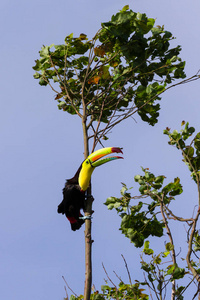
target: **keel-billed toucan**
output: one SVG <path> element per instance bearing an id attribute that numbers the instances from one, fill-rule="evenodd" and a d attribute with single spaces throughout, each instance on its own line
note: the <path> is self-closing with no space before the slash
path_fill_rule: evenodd
<path id="1" fill-rule="evenodd" d="M 103 148 L 94 152 L 90 155 L 83 162 L 77 171 L 73 178 L 67 180 L 64 187 L 63 192 L 63 200 L 58 206 L 58 213 L 64 214 L 71 223 L 71 228 L 73 231 L 77 230 L 81 227 L 84 222 L 82 214 L 80 213 L 80 209 L 84 210 L 85 198 L 85 192 L 89 185 L 92 173 L 95 168 L 109 161 L 121 158 L 123 157 L 118 156 L 113 156 L 105 158 L 101 158 L 106 155 L 112 153 L 123 153 L 121 148 L 115 147 L 106 147 L 108 148 Z"/>

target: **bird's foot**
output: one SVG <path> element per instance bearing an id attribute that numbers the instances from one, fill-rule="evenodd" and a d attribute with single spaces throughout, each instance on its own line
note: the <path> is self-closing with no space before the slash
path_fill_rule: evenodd
<path id="1" fill-rule="evenodd" d="M 92 195 L 88 194 L 89 195 L 85 195 L 85 199 L 87 200 L 88 199 L 92 199 L 90 200 L 94 201 L 94 197 Z"/>

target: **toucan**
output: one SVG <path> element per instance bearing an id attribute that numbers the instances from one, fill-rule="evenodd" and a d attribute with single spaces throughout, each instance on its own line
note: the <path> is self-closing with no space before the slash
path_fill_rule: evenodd
<path id="1" fill-rule="evenodd" d="M 75 231 L 79 229 L 85 221 L 83 216 L 80 211 L 80 210 L 85 208 L 85 193 L 90 183 L 91 176 L 95 168 L 103 164 L 112 160 L 124 158 L 119 156 L 113 156 L 102 158 L 107 155 L 113 153 L 123 153 L 120 147 L 107 147 L 107 148 L 103 148 L 96 151 L 89 155 L 83 162 L 75 174 L 72 178 L 67 180 L 63 189 L 63 200 L 58 206 L 57 212 L 65 215 L 69 221 L 71 225 L 71 230 Z"/>

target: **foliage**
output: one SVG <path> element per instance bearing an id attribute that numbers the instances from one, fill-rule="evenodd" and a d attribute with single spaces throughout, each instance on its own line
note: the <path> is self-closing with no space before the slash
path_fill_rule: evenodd
<path id="1" fill-rule="evenodd" d="M 138 112 L 143 121 L 153 125 L 158 121 L 160 106 L 159 102 L 160 96 L 166 89 L 168 85 L 178 78 L 185 78 L 184 68 L 185 64 L 179 57 L 181 47 L 170 48 L 170 41 L 174 39 L 170 32 L 165 30 L 163 26 L 154 26 L 155 19 L 149 18 L 144 14 L 134 12 L 126 5 L 122 10 L 112 17 L 110 21 L 101 24 L 101 28 L 92 39 L 88 39 L 87 35 L 81 33 L 79 37 L 74 37 L 72 33 L 65 38 L 65 43 L 60 45 L 43 46 L 39 53 L 40 57 L 33 68 L 36 72 L 33 77 L 39 80 L 39 84 L 44 86 L 49 85 L 56 94 L 55 99 L 58 103 L 58 108 L 71 114 L 76 114 L 88 121 L 88 128 L 93 130 L 91 136 L 102 138 L 109 132 L 111 128 L 134 113 Z M 94 121 L 98 121 L 96 131 L 93 126 Z M 101 123 L 105 123 L 104 128 L 100 128 Z"/>
<path id="2" fill-rule="evenodd" d="M 164 185 L 166 177 L 163 175 L 156 176 L 147 169 L 142 169 L 144 175 L 136 175 L 134 178 L 139 185 L 140 196 L 131 196 L 130 190 L 123 182 L 121 192 L 121 198 L 113 197 L 108 198 L 105 203 L 110 210 L 115 209 L 118 214 L 122 219 L 120 229 L 130 240 L 137 247 L 145 246 L 141 256 L 141 269 L 144 271 L 145 283 L 158 299 L 165 299 L 167 286 L 171 283 L 172 299 L 183 299 L 183 294 L 192 282 L 200 284 L 200 269 L 198 253 L 200 250 L 200 236 L 197 227 L 197 223 L 199 219 L 200 212 L 199 208 L 194 217 L 183 218 L 177 215 L 169 208 L 172 201 L 176 200 L 176 196 L 181 195 L 183 191 L 182 186 L 178 177 L 168 184 Z M 182 152 L 183 160 L 188 167 L 193 181 L 197 184 L 198 198 L 198 208 L 200 203 L 200 187 L 199 183 L 200 165 L 200 132 L 193 136 L 195 129 L 183 121 L 182 128 L 179 133 L 177 130 L 170 132 L 169 128 L 164 129 L 164 134 L 168 135 L 169 139 L 169 145 L 175 146 Z M 183 222 L 187 230 L 186 234 L 188 246 L 188 250 L 186 256 L 179 261 L 176 252 L 176 247 L 171 230 L 173 222 Z M 169 241 L 164 243 L 164 250 L 156 255 L 155 250 L 151 249 L 147 238 L 151 235 L 161 237 L 167 234 Z M 179 286 L 176 282 L 184 278 L 187 279 L 187 286 L 183 280 Z M 193 299 L 198 294 L 198 290 Z M 180 267 L 179 264 L 185 264 Z"/>
<path id="3" fill-rule="evenodd" d="M 163 201 L 164 204 L 169 204 L 173 199 L 174 201 L 174 196 L 178 195 L 182 193 L 182 187 L 179 178 L 175 178 L 173 182 L 170 183 L 163 187 L 163 184 L 165 176 L 156 176 L 148 171 L 148 169 L 142 169 L 145 175 L 136 175 L 134 179 L 140 186 L 139 191 L 141 195 L 139 198 L 146 200 L 148 195 L 152 201 L 148 203 L 146 203 L 143 201 L 136 202 L 139 197 L 131 197 L 127 187 L 124 183 L 121 192 L 122 198 L 109 197 L 105 203 L 109 209 L 115 208 L 117 212 L 122 219 L 120 229 L 125 236 L 129 238 L 131 242 L 133 242 L 136 247 L 141 247 L 143 244 L 145 239 L 147 239 L 150 235 L 159 237 L 163 236 L 163 230 L 164 224 L 162 218 L 160 221 L 157 217 L 159 213 L 160 201 Z M 130 205 L 131 199 L 134 199 L 136 203 L 135 205 Z"/>
<path id="4" fill-rule="evenodd" d="M 141 283 L 130 284 L 126 284 L 122 281 L 121 280 L 117 288 L 117 286 L 111 287 L 107 284 L 102 286 L 101 289 L 102 292 L 96 291 L 94 291 L 93 295 L 92 293 L 90 299 L 93 300 L 105 300 L 116 299 L 121 300 L 125 299 L 142 300 L 149 300 L 148 295 L 144 293 L 144 288 L 140 287 Z M 70 298 L 70 300 L 80 300 L 85 298 L 81 295 L 76 297 L 73 294 Z M 145 285 L 145 283 L 142 284 Z"/>
<path id="5" fill-rule="evenodd" d="M 186 141 L 192 136 L 195 131 L 194 127 L 189 127 L 189 123 L 185 123 L 183 120 L 182 125 L 183 126 L 185 125 L 184 129 L 181 130 L 180 133 L 176 130 L 175 130 L 171 133 L 169 128 L 166 128 L 166 130 L 164 130 L 164 134 L 168 135 L 169 139 L 170 139 L 169 144 L 171 145 L 175 145 L 178 149 L 182 150 L 183 160 L 188 167 L 192 177 L 195 182 L 199 185 L 200 177 L 200 132 L 196 134 L 189 144 L 186 145 Z"/>

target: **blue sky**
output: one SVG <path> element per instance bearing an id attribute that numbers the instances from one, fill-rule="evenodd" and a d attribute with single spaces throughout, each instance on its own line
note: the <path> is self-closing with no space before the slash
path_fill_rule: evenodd
<path id="1" fill-rule="evenodd" d="M 53 94 L 49 88 L 41 87 L 33 77 L 32 67 L 42 45 L 46 45 L 63 43 L 64 37 L 72 32 L 76 35 L 85 33 L 92 38 L 102 23 L 107 20 L 127 3 L 133 11 L 144 13 L 149 17 L 156 18 L 156 25 L 165 25 L 165 29 L 171 31 L 176 38 L 174 45 L 182 45 L 181 58 L 186 61 L 186 72 L 189 77 L 200 69 L 199 48 L 199 18 L 200 4 L 198 0 L 186 1 L 161 1 L 157 0 L 129 1 L 118 0 L 110 1 L 74 0 L 76 1 L 0 0 L 0 11 L 1 52 L 0 61 L 1 102 L 0 117 L 0 138 L 1 142 L 0 153 L 1 168 L 0 177 L 1 184 L 0 193 L 1 200 L 0 209 L 0 298 L 8 300 L 44 300 L 63 299 L 65 295 L 63 276 L 74 291 L 78 294 L 83 293 L 84 279 L 84 229 L 72 233 L 66 219 L 57 213 L 57 206 L 62 199 L 62 190 L 66 178 L 73 176 L 83 158 L 83 144 L 80 120 L 58 110 Z M 124 159 L 104 166 L 95 171 L 93 177 L 94 213 L 93 226 L 93 283 L 98 290 L 104 282 L 105 274 L 101 266 L 102 261 L 110 275 L 117 283 L 113 270 L 125 280 L 129 280 L 120 254 L 126 257 L 133 279 L 138 272 L 139 251 L 118 231 L 120 221 L 114 212 L 108 211 L 103 202 L 110 196 L 119 196 L 122 181 L 130 187 L 134 185 L 135 194 L 139 194 L 133 180 L 134 175 L 141 173 L 140 166 L 147 167 L 156 174 L 165 174 L 169 181 L 179 175 L 184 186 L 184 193 L 173 206 L 183 216 L 190 216 L 197 201 L 197 193 L 179 153 L 167 144 L 167 137 L 161 133 L 166 126 L 179 129 L 182 120 L 187 120 L 200 132 L 199 113 L 200 105 L 199 100 L 200 84 L 198 80 L 190 84 L 172 89 L 163 95 L 159 123 L 153 128 L 144 123 L 135 115 L 136 122 L 131 119 L 115 128 L 105 146 L 119 146 L 124 148 Z M 185 240 L 183 227 L 175 237 L 178 244 Z M 154 243 L 159 246 L 159 239 L 155 239 Z"/>

